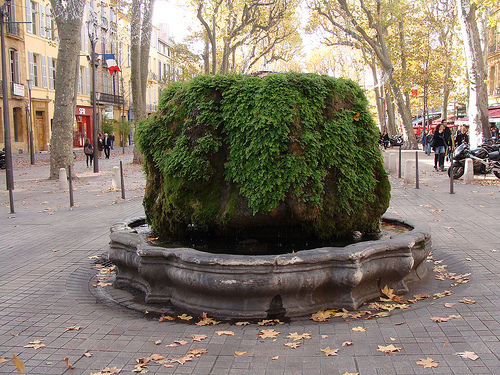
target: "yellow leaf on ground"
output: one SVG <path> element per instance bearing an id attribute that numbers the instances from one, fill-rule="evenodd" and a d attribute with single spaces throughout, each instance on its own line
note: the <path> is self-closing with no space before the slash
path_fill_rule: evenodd
<path id="1" fill-rule="evenodd" d="M 311 319 L 314 321 L 319 322 L 323 322 L 331 318 L 333 314 L 330 310 L 326 311 L 319 311 L 316 313 L 312 314 Z"/>
<path id="2" fill-rule="evenodd" d="M 278 332 L 273 329 L 269 329 L 265 330 L 262 330 L 259 334 L 260 337 L 265 339 L 266 338 L 275 338 L 282 332 Z"/>
<path id="3" fill-rule="evenodd" d="M 198 341 L 198 342 L 207 338 L 207 335 L 195 334 L 193 334 L 192 337 L 192 341 Z"/>
<path id="4" fill-rule="evenodd" d="M 175 320 L 175 318 L 167 315 L 168 316 L 163 316 L 158 319 L 158 321 L 171 321 Z"/>
<path id="5" fill-rule="evenodd" d="M 272 326 L 278 324 L 285 324 L 278 319 L 266 319 L 268 320 L 263 320 L 258 322 L 258 325 L 263 326 Z"/>
<path id="6" fill-rule="evenodd" d="M 342 344 L 343 347 L 347 346 L 351 346 L 355 344 L 352 342 L 347 341 Z"/>
<path id="7" fill-rule="evenodd" d="M 240 356 L 245 354 L 248 352 L 246 351 L 242 351 L 244 352 L 240 351 L 235 351 L 235 355 L 236 355 Z"/>
<path id="8" fill-rule="evenodd" d="M 173 342 L 175 343 L 183 346 L 184 345 L 188 344 L 189 342 L 185 340 L 177 340 Z"/>
<path id="9" fill-rule="evenodd" d="M 8 357 L 2 357 L 4 358 L 0 358 L 0 364 L 4 363 L 9 361 Z"/>
<path id="10" fill-rule="evenodd" d="M 346 372 L 342 375 L 359 375 L 359 373 L 352 373 Z"/>
<path id="11" fill-rule="evenodd" d="M 434 362 L 434 360 L 428 357 L 427 359 L 420 359 L 420 361 L 416 362 L 416 364 L 421 365 L 425 368 L 426 368 L 438 367 L 438 362 Z"/>
<path id="12" fill-rule="evenodd" d="M 287 342 L 289 343 L 285 343 L 284 345 L 293 349 L 295 349 L 299 347 L 300 347 L 300 342 Z"/>
<path id="13" fill-rule="evenodd" d="M 115 367 L 111 368 L 107 367 L 97 373 L 91 373 L 91 375 L 101 375 L 112 374 L 116 374 L 120 373 L 121 369 L 119 369 Z"/>
<path id="14" fill-rule="evenodd" d="M 188 315 L 184 313 L 185 314 L 183 314 L 177 317 L 180 319 L 185 321 L 189 321 L 189 320 L 193 319 L 193 317 Z"/>
<path id="15" fill-rule="evenodd" d="M 250 324 L 251 323 L 247 321 L 244 321 L 240 322 L 236 322 L 235 325 L 238 326 L 245 326 Z"/>
<path id="16" fill-rule="evenodd" d="M 402 350 L 400 349 L 402 348 L 396 347 L 392 344 L 391 344 L 387 346 L 378 345 L 378 347 L 377 351 L 380 351 L 386 353 L 390 353 L 398 351 Z"/>
<path id="17" fill-rule="evenodd" d="M 16 367 L 17 371 L 21 373 L 24 373 L 25 371 L 25 366 L 22 360 L 20 360 L 14 353 L 13 358 L 13 362 Z"/>
<path id="18" fill-rule="evenodd" d="M 216 332 L 219 336 L 223 335 L 227 335 L 234 336 L 234 332 L 233 331 L 229 331 L 228 330 L 224 331 L 216 331 Z"/>
<path id="19" fill-rule="evenodd" d="M 270 359 L 275 360 L 279 359 L 279 356 L 277 356 L 273 357 Z"/>
<path id="20" fill-rule="evenodd" d="M 447 290 L 441 293 L 436 293 L 433 295 L 433 299 L 436 299 L 444 297 L 452 294 L 452 292 L 451 292 Z"/>
<path id="21" fill-rule="evenodd" d="M 69 360 L 69 358 L 67 357 L 65 358 L 64 359 L 64 360 L 66 364 L 69 369 L 73 369 L 75 368 Z"/>
<path id="22" fill-rule="evenodd" d="M 198 357 L 200 357 L 202 353 L 203 354 L 208 352 L 208 349 L 202 348 L 198 349 L 193 349 L 189 350 L 188 355 L 190 355 Z"/>
<path id="23" fill-rule="evenodd" d="M 200 321 L 196 323 L 196 325 L 201 326 L 208 325 L 213 324 L 211 325 L 216 325 L 220 323 L 220 322 L 208 317 L 206 312 L 203 312 L 201 315 L 201 319 Z"/>
<path id="24" fill-rule="evenodd" d="M 311 337 L 309 333 L 297 334 L 299 333 L 295 332 L 290 334 L 285 338 L 290 338 L 296 341 L 303 339 L 311 339 Z"/>
<path id="25" fill-rule="evenodd" d="M 459 300 L 460 303 L 469 304 L 474 304 L 477 302 L 475 301 L 470 299 L 466 299 L 466 298 L 462 300 Z"/>
<path id="26" fill-rule="evenodd" d="M 428 298 L 430 298 L 430 295 L 426 294 L 419 294 L 417 295 L 413 295 L 413 298 L 417 300 L 422 300 Z"/>
<path id="27" fill-rule="evenodd" d="M 474 361 L 478 359 L 480 357 L 473 352 L 467 351 L 464 352 L 460 352 L 455 354 L 463 358 L 470 359 Z"/>
<path id="28" fill-rule="evenodd" d="M 32 348 L 36 349 L 47 346 L 41 341 L 37 339 L 35 339 L 35 340 L 31 342 L 27 345 L 23 346 L 26 348 Z"/>
<path id="29" fill-rule="evenodd" d="M 73 330 L 78 331 L 83 327 L 79 326 L 72 326 L 74 327 L 69 327 L 65 329 L 65 333 L 67 331 Z"/>
<path id="30" fill-rule="evenodd" d="M 339 349 L 331 349 L 328 347 L 324 348 L 326 349 L 321 349 L 321 353 L 322 352 L 327 356 L 336 356 Z"/>
<path id="31" fill-rule="evenodd" d="M 365 332 L 367 329 L 363 327 L 359 326 L 357 327 L 352 328 L 352 331 L 359 332 Z"/>
<path id="32" fill-rule="evenodd" d="M 179 357 L 171 360 L 170 363 L 174 363 L 176 362 L 182 365 L 186 362 L 192 360 L 192 356 L 186 355 L 185 356 Z"/>

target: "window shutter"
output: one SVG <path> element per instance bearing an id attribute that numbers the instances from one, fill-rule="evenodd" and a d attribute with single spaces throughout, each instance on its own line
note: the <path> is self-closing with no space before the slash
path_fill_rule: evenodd
<path id="1" fill-rule="evenodd" d="M 44 12 L 44 7 L 42 3 L 38 3 L 38 11 L 39 19 L 40 31 L 40 35 L 41 37 L 45 37 L 45 31 Z"/>
<path id="2" fill-rule="evenodd" d="M 34 79 L 35 79 L 34 65 L 33 52 L 29 51 L 28 51 L 29 69 L 29 74 L 31 81 L 32 79 L 33 84 L 35 83 Z"/>
<path id="3" fill-rule="evenodd" d="M 26 24 L 27 32 L 29 33 L 33 33 L 32 20 L 31 6 L 31 2 L 30 0 L 26 0 L 26 19 L 27 23 Z"/>
<path id="4" fill-rule="evenodd" d="M 84 24 L 84 33 L 83 37 L 84 41 L 84 50 L 87 54 L 89 51 L 89 37 L 88 28 L 88 24 L 86 21 Z"/>
<path id="5" fill-rule="evenodd" d="M 45 10 L 46 18 L 46 38 L 52 40 L 52 17 L 51 10 L 49 6 L 46 6 Z"/>
<path id="6" fill-rule="evenodd" d="M 43 88 L 47 88 L 47 71 L 46 60 L 46 56 L 44 55 L 39 55 L 41 56 L 41 60 L 42 78 L 42 86 Z"/>
<path id="7" fill-rule="evenodd" d="M 86 94 L 90 95 L 90 78 L 89 67 L 87 66 L 85 67 L 86 73 Z"/>
<path id="8" fill-rule="evenodd" d="M 49 56 L 47 57 L 48 61 L 49 79 L 49 89 L 54 89 L 54 70 L 53 61 L 52 57 Z"/>
<path id="9" fill-rule="evenodd" d="M 78 82 L 78 87 L 77 92 L 78 94 L 82 94 L 83 87 L 82 82 L 83 79 L 82 72 L 81 66 L 79 70 L 78 68 L 78 78 L 77 76 Z"/>

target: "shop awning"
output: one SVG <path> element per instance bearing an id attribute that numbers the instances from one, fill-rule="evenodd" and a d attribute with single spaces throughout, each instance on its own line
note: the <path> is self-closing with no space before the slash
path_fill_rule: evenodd
<path id="1" fill-rule="evenodd" d="M 500 106 L 495 106 L 497 107 L 492 107 L 488 108 L 488 110 L 489 122 L 494 123 L 499 123 L 500 121 Z M 456 121 L 456 124 L 463 125 L 468 125 L 469 123 L 469 117 L 463 117 L 465 118 L 461 118 Z"/>

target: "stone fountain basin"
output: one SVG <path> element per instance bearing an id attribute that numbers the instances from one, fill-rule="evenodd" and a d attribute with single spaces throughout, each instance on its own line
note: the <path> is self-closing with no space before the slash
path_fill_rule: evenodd
<path id="1" fill-rule="evenodd" d="M 365 302 L 380 296 L 382 288 L 387 285 L 400 295 L 408 292 L 408 286 L 426 277 L 428 272 L 425 261 L 431 250 L 430 228 L 427 224 L 386 214 L 381 220 L 411 227 L 409 232 L 393 235 L 390 239 L 360 242 L 342 247 L 323 247 L 289 254 L 273 255 L 235 255 L 206 253 L 189 248 L 163 248 L 149 244 L 144 235 L 138 234 L 134 228 L 145 223 L 145 217 L 132 218 L 111 226 L 109 258 L 117 267 L 117 275 L 113 286 L 118 288 L 131 287 L 143 292 L 146 303 L 171 303 L 178 308 L 196 314 L 207 312 L 211 317 L 224 318 L 263 318 L 304 316 L 321 310 L 339 308 L 356 309 Z"/>

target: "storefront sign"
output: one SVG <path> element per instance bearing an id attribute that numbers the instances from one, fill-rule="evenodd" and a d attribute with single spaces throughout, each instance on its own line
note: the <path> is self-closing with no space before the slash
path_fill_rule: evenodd
<path id="1" fill-rule="evenodd" d="M 12 83 L 12 91 L 13 95 L 20 96 L 24 96 L 25 94 L 25 89 L 24 85 L 16 83 Z"/>

